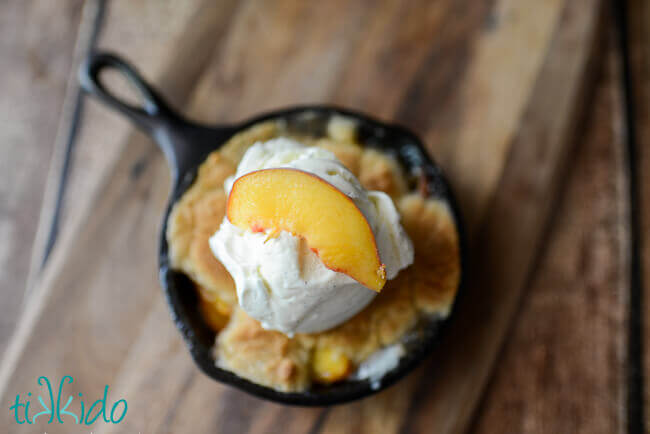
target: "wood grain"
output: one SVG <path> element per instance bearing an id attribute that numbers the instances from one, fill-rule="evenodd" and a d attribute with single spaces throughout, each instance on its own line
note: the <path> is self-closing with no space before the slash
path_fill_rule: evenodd
<path id="1" fill-rule="evenodd" d="M 38 221 L 47 173 L 70 70 L 70 63 L 76 39 L 82 4 L 82 0 L 64 0 L 60 2 L 36 1 L 2 2 L 0 6 L 0 67 L 4 73 L 0 75 L 0 154 L 0 171 L 3 175 L 3 182 L 0 188 L 0 237 L 3 241 L 0 250 L 0 275 L 2 275 L 0 313 L 0 356 L 5 347 L 22 307 L 29 269 L 31 250 Z M 58 19 L 50 19 L 56 14 Z"/>
<path id="2" fill-rule="evenodd" d="M 476 209 L 474 261 L 480 265 L 467 298 L 491 302 L 461 306 L 455 327 L 439 353 L 398 385 L 362 402 L 326 410 L 289 408 L 260 401 L 234 389 L 216 384 L 197 372 L 170 321 L 155 278 L 156 238 L 168 185 L 165 163 L 153 144 L 105 109 L 90 103 L 85 114 L 65 209 L 65 229 L 0 367 L 0 397 L 35 389 L 37 375 L 75 375 L 70 391 L 92 395 L 109 383 L 112 397 L 126 397 L 131 413 L 119 426 L 97 425 L 93 432 L 272 432 L 280 425 L 285 432 L 377 432 L 418 431 L 460 432 L 466 427 L 489 374 L 528 273 L 554 197 L 577 113 L 598 22 L 600 0 L 530 3 L 543 19 L 511 2 L 395 2 L 280 2 L 273 4 L 253 0 L 216 7 L 213 2 L 199 0 L 182 3 L 111 1 L 100 43 L 129 57 L 179 107 L 185 107 L 197 119 L 214 123 L 241 119 L 260 110 L 301 102 L 336 102 L 401 120 L 425 135 L 431 151 L 449 170 L 454 184 L 463 183 L 459 196 L 464 209 Z M 525 65 L 501 64 L 495 54 L 508 51 L 518 56 L 528 48 L 534 51 Z M 479 144 L 464 129 L 485 127 L 491 131 Z M 482 119 L 499 109 L 503 131 Z M 489 154 L 489 169 L 464 172 L 465 167 L 474 167 Z M 21 432 L 5 413 L 0 413 L 0 425 Z M 70 426 L 38 426 L 50 432 L 70 432 Z M 459 142 L 466 149 L 483 151 L 456 154 Z M 507 87 L 503 74 L 519 82 Z"/>
<path id="3" fill-rule="evenodd" d="M 640 250 L 640 299 L 641 305 L 639 309 L 642 330 L 641 343 L 642 371 L 641 375 L 645 382 L 642 387 L 645 391 L 644 407 L 645 423 L 645 430 L 650 429 L 650 385 L 647 381 L 650 377 L 650 226 L 650 5 L 642 1 L 627 1 L 627 12 L 628 32 L 630 55 L 631 92 L 633 112 L 629 114 L 633 117 L 634 127 L 635 153 L 637 160 L 632 162 L 636 169 L 637 203 L 638 233 L 638 243 Z"/>
<path id="4" fill-rule="evenodd" d="M 493 186 L 498 182 L 511 144 L 524 111 L 554 33 L 550 30 L 556 26 L 563 9 L 563 1 L 544 2 L 534 9 L 524 2 L 514 0 L 502 0 L 497 2 L 490 16 L 490 24 L 494 29 L 485 31 L 477 43 L 475 59 L 468 69 L 467 83 L 461 91 L 459 103 L 462 107 L 460 124 L 464 126 L 456 131 L 455 146 L 449 148 L 445 154 L 449 161 L 445 166 L 454 180 L 456 189 L 465 197 L 463 211 L 468 226 L 472 232 L 481 221 L 488 202 L 494 192 Z M 485 111 L 486 106 L 499 108 Z M 466 177 L 465 173 L 472 173 L 473 177 Z"/>
<path id="5" fill-rule="evenodd" d="M 543 230 L 544 222 L 559 184 L 558 175 L 571 143 L 566 140 L 572 133 L 576 113 L 580 111 L 579 102 L 588 80 L 584 81 L 590 51 L 594 46 L 599 13 L 598 3 L 579 4 L 573 1 L 565 5 L 557 32 L 547 54 L 534 89 L 508 156 L 508 161 L 474 248 L 472 276 L 464 302 L 457 309 L 457 316 L 448 339 L 440 345 L 447 351 L 437 353 L 425 368 L 426 374 L 417 382 L 405 427 L 416 432 L 426 432 L 433 427 L 439 432 L 463 432 L 492 365 L 510 319 L 517 305 L 521 288 L 524 284 Z M 578 42 L 583 45 L 576 52 L 574 44 Z M 477 303 L 470 301 L 479 299 L 485 302 Z M 405 393 L 394 392 L 396 397 Z M 583 58 L 574 56 L 579 52 Z"/>
<path id="6" fill-rule="evenodd" d="M 626 352 L 629 275 L 629 200 L 627 188 L 620 61 L 611 36 L 599 55 L 602 71 L 594 95 L 588 97 L 588 118 L 584 127 L 578 131 L 575 154 L 567 174 L 567 187 L 563 192 L 538 266 L 531 281 L 487 393 L 483 398 L 482 410 L 474 423 L 474 433 L 508 432 L 527 433 L 626 433 Z"/>
<path id="7" fill-rule="evenodd" d="M 0 389 L 7 385 L 6 381 L 12 374 L 13 367 L 19 365 L 21 371 L 38 370 L 39 358 L 53 361 L 51 367 L 74 373 L 79 389 L 96 390 L 112 377 L 135 335 L 131 331 L 138 328 L 151 304 L 151 298 L 159 293 L 155 264 L 156 234 L 169 180 L 164 162 L 149 140 L 134 132 L 124 120 L 96 105 L 89 105 L 82 126 L 66 198 L 66 205 L 60 239 L 19 323 L 0 370 Z M 205 39 L 206 31 L 218 28 L 232 11 L 226 8 L 204 10 L 206 2 L 185 3 L 189 9 L 184 15 L 176 14 L 177 23 L 156 34 L 151 32 L 170 10 L 153 8 L 150 3 L 147 8 L 160 12 L 158 16 L 148 15 L 152 21 L 150 27 L 142 26 L 142 20 L 133 18 L 133 1 L 110 3 L 109 16 L 115 27 L 106 27 L 100 43 L 123 36 L 127 22 L 133 41 L 160 41 L 167 54 L 157 53 L 156 62 L 161 74 L 170 81 L 165 93 L 170 99 L 183 97 L 185 87 L 196 78 L 192 71 L 200 68 L 202 58 L 184 50 L 183 42 L 195 47 L 202 42 L 207 49 L 214 47 L 215 39 Z M 151 174 L 142 163 L 147 155 L 158 160 L 157 169 L 159 179 L 144 178 L 159 186 L 155 196 L 148 200 L 148 187 L 136 187 L 139 174 Z M 124 232 L 115 232 L 114 221 L 103 228 L 101 215 L 111 211 L 111 206 L 116 206 L 122 216 L 130 215 L 131 223 L 124 222 Z M 105 242 L 113 245 L 112 262 L 86 261 L 89 251 L 111 249 Z M 43 342 L 56 342 L 68 332 L 76 336 L 65 340 L 70 344 L 56 352 L 58 357 L 50 354 Z M 20 357 L 30 345 L 42 354 L 23 366 Z M 144 217 L 149 229 L 143 233 L 128 227 L 142 223 Z M 144 52 L 151 51 L 146 45 L 126 44 L 122 45 Z M 72 318 L 61 313 L 67 309 L 85 313 Z M 34 329 L 45 332 L 37 339 L 26 338 Z M 89 226 L 85 225 L 91 212 L 98 218 Z M 106 173 L 113 173 L 122 182 L 112 182 Z M 96 128 L 91 131 L 85 128 L 88 118 Z M 76 260 L 66 254 L 72 251 L 79 252 Z M 35 384 L 32 379 L 24 379 L 28 388 Z M 173 52 L 173 41 L 180 43 L 179 48 Z M 80 237 L 82 224 L 88 232 Z M 124 160 L 117 160 L 122 150 L 125 155 Z M 123 206 L 130 200 L 130 212 Z M 125 248 L 130 242 L 135 242 L 133 248 Z M 133 170 L 134 166 L 143 168 L 138 172 Z M 153 210 L 147 215 L 146 209 L 151 206 Z M 136 234 L 144 237 L 136 242 Z M 51 426 L 47 431 L 56 432 Z"/>

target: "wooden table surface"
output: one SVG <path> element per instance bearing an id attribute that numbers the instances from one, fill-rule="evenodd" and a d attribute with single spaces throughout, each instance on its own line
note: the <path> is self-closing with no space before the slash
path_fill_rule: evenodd
<path id="1" fill-rule="evenodd" d="M 0 3 L 0 143 L 4 181 L 0 189 L 0 273 L 0 427 L 2 432 L 189 433 L 306 433 L 411 432 L 462 433 L 643 433 L 650 429 L 647 379 L 650 374 L 650 34 L 650 5 L 643 0 L 528 0 L 349 1 L 167 0 L 11 0 Z M 81 95 L 75 73 L 89 49 L 110 49 L 131 60 L 175 107 L 194 119 L 215 124 L 240 120 L 264 110 L 302 103 L 334 103 L 403 124 L 421 136 L 450 179 L 464 213 L 470 249 L 470 271 L 465 294 L 438 351 L 399 384 L 360 402 L 328 408 L 292 408 L 265 402 L 211 381 L 198 372 L 173 326 L 156 279 L 157 234 L 170 183 L 165 162 L 154 143 L 113 112 Z M 48 376 L 56 385 L 64 374 L 75 378 L 65 393 L 95 401 L 109 384 L 109 401 L 126 398 L 129 412 L 119 424 L 74 425 L 68 415 L 61 424 L 40 417 L 36 425 L 18 424 L 9 408 L 17 395 L 39 394 L 38 376 Z"/>

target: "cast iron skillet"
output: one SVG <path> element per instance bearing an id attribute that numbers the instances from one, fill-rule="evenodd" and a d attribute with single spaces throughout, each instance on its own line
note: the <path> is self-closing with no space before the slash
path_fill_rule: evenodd
<path id="1" fill-rule="evenodd" d="M 193 182 L 200 164 L 210 152 L 216 150 L 235 133 L 261 121 L 272 119 L 284 119 L 291 130 L 322 135 L 329 119 L 335 115 L 343 115 L 357 120 L 359 139 L 365 145 L 392 154 L 403 166 L 411 181 L 412 186 L 430 196 L 446 200 L 452 209 L 460 237 L 462 276 L 465 272 L 464 239 L 458 210 L 451 191 L 440 170 L 426 153 L 419 139 L 404 128 L 384 123 L 359 113 L 323 105 L 294 107 L 265 114 L 235 125 L 208 127 L 189 122 L 170 108 L 161 97 L 127 62 L 112 54 L 98 52 L 90 55 L 80 70 L 81 86 L 85 91 L 124 115 L 155 140 L 164 153 L 172 172 L 172 190 L 162 222 L 159 251 L 159 277 L 171 311 L 172 319 L 181 333 L 195 362 L 204 373 L 215 380 L 232 385 L 256 396 L 282 403 L 307 406 L 318 406 L 342 403 L 368 396 L 389 386 L 412 370 L 435 346 L 448 319 L 430 319 L 405 344 L 408 350 L 397 367 L 384 376 L 379 388 L 373 388 L 367 380 L 352 380 L 328 386 L 316 387 L 305 393 L 283 393 L 251 382 L 215 366 L 211 350 L 216 335 L 202 321 L 197 308 L 198 299 L 193 284 L 187 276 L 170 268 L 165 234 L 168 216 L 173 205 Z M 137 89 L 143 101 L 143 107 L 137 107 L 119 99 L 103 85 L 100 75 L 102 71 L 111 68 L 117 70 Z"/>

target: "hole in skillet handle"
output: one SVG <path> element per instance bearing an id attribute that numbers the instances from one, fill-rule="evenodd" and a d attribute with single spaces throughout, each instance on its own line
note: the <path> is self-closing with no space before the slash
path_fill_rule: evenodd
<path id="1" fill-rule="evenodd" d="M 150 133 L 158 126 L 173 116 L 171 110 L 161 97 L 142 77 L 135 68 L 114 54 L 106 52 L 93 52 L 87 58 L 80 68 L 79 75 L 81 86 L 86 92 L 94 96 L 112 108 L 120 112 L 145 131 Z M 101 72 L 112 69 L 116 70 L 138 91 L 143 103 L 141 108 L 120 99 L 114 92 L 109 91 L 102 79 Z"/>
<path id="2" fill-rule="evenodd" d="M 80 67 L 79 78 L 82 90 L 119 112 L 154 139 L 163 152 L 170 168 L 174 187 L 178 184 L 179 178 L 188 172 L 199 163 L 204 160 L 207 155 L 232 134 L 234 128 L 230 126 L 207 127 L 189 121 L 171 108 L 162 97 L 142 76 L 133 66 L 116 55 L 108 52 L 92 52 Z M 126 101 L 110 90 L 102 79 L 102 73 L 111 70 L 117 71 L 138 93 L 143 106 L 136 106 Z"/>

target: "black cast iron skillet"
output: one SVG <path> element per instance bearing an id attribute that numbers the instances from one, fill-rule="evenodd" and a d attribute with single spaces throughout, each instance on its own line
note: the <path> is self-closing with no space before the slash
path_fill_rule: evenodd
<path id="1" fill-rule="evenodd" d="M 271 112 L 235 125 L 208 127 L 189 122 L 170 108 L 161 97 L 127 62 L 112 54 L 98 52 L 90 55 L 80 70 L 81 86 L 85 91 L 124 115 L 155 140 L 164 153 L 172 172 L 172 189 L 167 208 L 162 221 L 159 252 L 159 277 L 171 311 L 172 319 L 181 333 L 195 362 L 204 373 L 215 380 L 232 385 L 256 396 L 282 403 L 309 406 L 318 406 L 342 403 L 365 397 L 386 388 L 408 373 L 434 348 L 448 319 L 428 319 L 405 343 L 407 351 L 397 367 L 384 376 L 379 388 L 373 388 L 368 381 L 351 380 L 328 386 L 317 386 L 305 393 L 283 393 L 251 382 L 216 366 L 211 351 L 216 336 L 202 320 L 197 308 L 198 300 L 194 286 L 187 276 L 170 268 L 165 234 L 168 216 L 173 205 L 193 182 L 200 164 L 210 152 L 216 150 L 235 133 L 264 120 L 284 119 L 291 131 L 323 135 L 328 121 L 333 115 L 343 115 L 358 121 L 358 137 L 363 144 L 393 155 L 403 166 L 411 181 L 411 185 L 428 195 L 448 201 L 455 218 L 461 241 L 461 266 L 464 274 L 465 267 L 463 235 L 458 210 L 449 187 L 437 165 L 430 159 L 418 138 L 404 128 L 384 123 L 359 113 L 328 106 L 302 106 Z M 101 72 L 108 69 L 116 69 L 137 89 L 143 102 L 142 108 L 122 101 L 108 90 L 101 81 Z"/>

